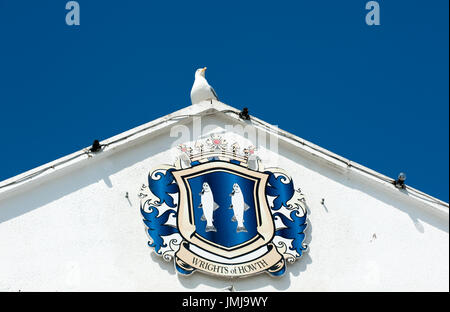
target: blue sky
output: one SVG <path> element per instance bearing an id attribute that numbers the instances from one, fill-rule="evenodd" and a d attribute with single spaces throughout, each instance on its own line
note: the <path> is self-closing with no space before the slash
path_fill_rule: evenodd
<path id="1" fill-rule="evenodd" d="M 407 184 L 449 202 L 449 1 L 380 1 L 381 25 L 368 27 L 365 22 L 365 1 L 178 1 L 78 1 L 81 8 L 81 26 L 66 26 L 65 21 L 65 1 L 48 0 L 30 1 L 0 0 L 0 138 L 2 145 L 0 156 L 0 181 L 88 146 L 97 138 L 102 140 L 191 104 L 189 96 L 195 68 L 208 66 L 207 77 L 222 101 L 237 108 L 247 106 L 252 114 L 338 154 L 392 177 L 396 177 L 400 171 L 407 172 Z"/>

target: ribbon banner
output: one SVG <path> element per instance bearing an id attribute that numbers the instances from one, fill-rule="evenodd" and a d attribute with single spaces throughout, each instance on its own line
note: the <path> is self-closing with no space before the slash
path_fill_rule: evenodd
<path id="1" fill-rule="evenodd" d="M 187 272 L 192 272 L 196 269 L 199 269 L 207 273 L 227 277 L 232 277 L 252 275 L 260 272 L 267 271 L 275 275 L 279 272 L 281 275 L 285 265 L 283 256 L 279 253 L 273 244 L 267 244 L 268 252 L 260 257 L 248 261 L 235 264 L 227 264 L 209 260 L 189 250 L 189 243 L 184 241 L 175 255 L 175 260 L 177 265 Z"/>

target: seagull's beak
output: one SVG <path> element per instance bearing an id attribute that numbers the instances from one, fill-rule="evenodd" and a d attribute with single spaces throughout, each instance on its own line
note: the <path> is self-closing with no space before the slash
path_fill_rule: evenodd
<path id="1" fill-rule="evenodd" d="M 205 72 L 207 68 L 208 67 L 204 67 L 202 70 L 202 72 Z"/>

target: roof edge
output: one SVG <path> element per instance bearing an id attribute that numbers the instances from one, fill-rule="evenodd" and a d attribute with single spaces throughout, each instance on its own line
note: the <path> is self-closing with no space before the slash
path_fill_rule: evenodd
<path id="1" fill-rule="evenodd" d="M 203 116 L 209 114 L 221 113 L 235 119 L 240 122 L 245 122 L 238 117 L 240 111 L 226 104 L 219 101 L 211 100 L 188 106 L 179 110 L 104 140 L 100 142 L 102 149 L 102 153 L 95 153 L 90 151 L 90 146 L 82 149 L 78 151 L 12 177 L 0 182 L 0 199 L 12 192 L 31 182 L 50 176 L 68 167 L 73 166 L 94 157 L 95 158 L 101 155 L 113 153 L 117 147 L 133 142 L 143 137 L 174 124 L 182 120 L 196 116 Z M 402 193 L 393 185 L 394 179 L 393 179 L 364 166 L 340 156 L 317 145 L 272 125 L 252 115 L 249 123 L 256 127 L 278 136 L 287 143 L 301 149 L 307 153 L 317 156 L 324 161 L 337 165 L 342 168 L 353 170 L 353 172 L 371 180 L 382 184 L 386 186 L 397 193 Z M 409 195 L 414 195 L 414 197 L 408 196 L 408 197 L 419 201 L 427 206 L 430 206 L 448 215 L 449 211 L 449 204 L 443 201 L 407 185 L 406 190 Z"/>

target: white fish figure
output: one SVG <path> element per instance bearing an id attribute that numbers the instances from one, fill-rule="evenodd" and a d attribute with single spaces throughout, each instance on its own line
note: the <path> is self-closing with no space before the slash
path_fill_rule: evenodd
<path id="1" fill-rule="evenodd" d="M 247 232 L 247 230 L 244 225 L 244 211 L 248 210 L 249 206 L 244 202 L 243 194 L 240 187 L 237 183 L 233 183 L 233 190 L 231 194 L 230 193 L 231 199 L 231 203 L 232 203 L 229 208 L 229 209 L 233 209 L 234 213 L 234 215 L 232 219 L 233 222 L 237 222 L 237 228 L 236 232 Z"/>
<path id="2" fill-rule="evenodd" d="M 203 208 L 203 214 L 201 218 L 202 221 L 206 221 L 207 222 L 205 230 L 207 232 L 213 231 L 215 232 L 217 231 L 214 225 L 213 224 L 213 212 L 220 207 L 219 206 L 216 202 L 215 204 L 213 196 L 209 183 L 205 182 L 203 184 L 201 193 L 199 194 L 201 198 L 201 204 L 200 202 L 199 208 Z"/>

